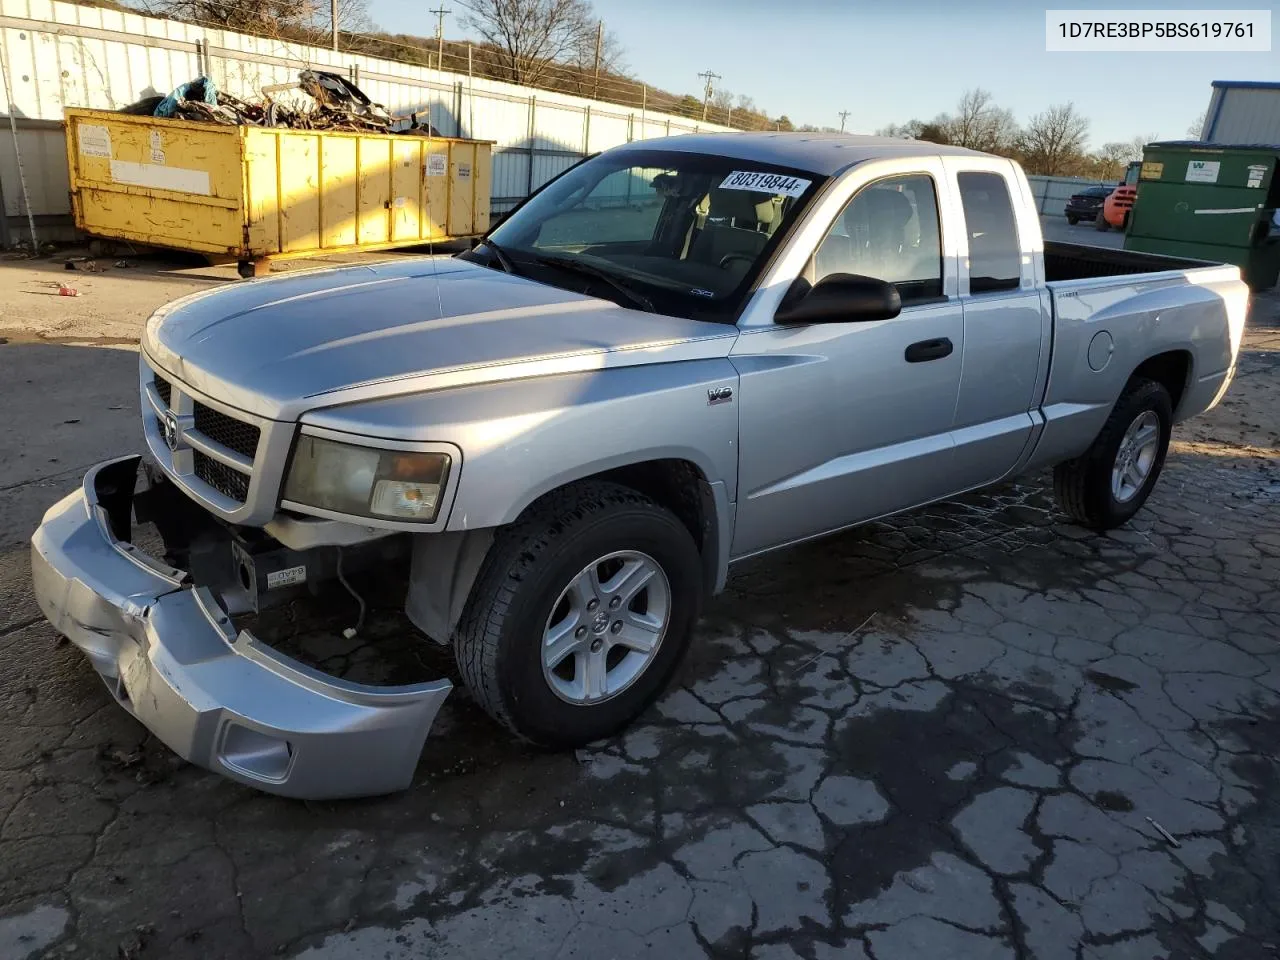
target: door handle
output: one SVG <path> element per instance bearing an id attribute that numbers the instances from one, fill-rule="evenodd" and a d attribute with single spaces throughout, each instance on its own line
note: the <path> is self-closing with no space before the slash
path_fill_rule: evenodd
<path id="1" fill-rule="evenodd" d="M 904 355 L 907 362 L 912 363 L 925 362 L 945 358 L 953 352 L 953 345 L 951 340 L 947 338 L 938 338 L 916 342 L 910 345 L 905 350 Z"/>

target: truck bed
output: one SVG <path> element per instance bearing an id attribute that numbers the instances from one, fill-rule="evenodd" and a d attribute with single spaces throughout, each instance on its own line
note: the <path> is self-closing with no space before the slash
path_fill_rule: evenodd
<path id="1" fill-rule="evenodd" d="M 1044 262 L 1047 281 L 1051 282 L 1200 268 L 1217 265 L 1210 262 L 1134 251 L 1058 242 L 1044 241 Z"/>

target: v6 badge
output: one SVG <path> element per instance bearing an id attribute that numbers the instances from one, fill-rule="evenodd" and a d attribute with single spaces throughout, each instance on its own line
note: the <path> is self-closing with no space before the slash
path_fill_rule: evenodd
<path id="1" fill-rule="evenodd" d="M 714 405 L 731 402 L 733 398 L 733 388 L 729 386 L 722 386 L 708 389 L 707 393 L 708 401 L 708 405 Z"/>

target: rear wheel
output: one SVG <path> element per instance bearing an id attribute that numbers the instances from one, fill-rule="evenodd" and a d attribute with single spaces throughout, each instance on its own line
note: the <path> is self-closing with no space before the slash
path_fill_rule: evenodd
<path id="1" fill-rule="evenodd" d="M 678 518 L 648 498 L 618 485 L 588 482 L 548 496 L 513 526 L 500 531 L 479 575 L 455 639 L 455 650 L 465 685 L 485 710 L 521 737 L 550 748 L 574 747 L 611 735 L 636 717 L 663 690 L 686 648 L 702 596 L 701 561 L 691 535 Z"/>
<path id="2" fill-rule="evenodd" d="M 1115 528 L 1127 522 L 1142 506 L 1154 487 L 1165 461 L 1172 425 L 1172 407 L 1169 394 L 1164 386 L 1151 380 L 1135 379 L 1128 384 L 1092 446 L 1080 457 L 1057 465 L 1054 474 L 1054 492 L 1060 508 L 1076 523 L 1100 531 Z"/>

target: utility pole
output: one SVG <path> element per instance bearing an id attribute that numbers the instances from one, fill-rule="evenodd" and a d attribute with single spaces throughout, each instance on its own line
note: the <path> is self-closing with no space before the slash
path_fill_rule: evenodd
<path id="1" fill-rule="evenodd" d="M 702 122 L 706 122 L 710 99 L 714 91 L 714 81 L 722 78 L 709 70 L 696 75 L 705 80 L 704 102 L 702 118 Z"/>
<path id="2" fill-rule="evenodd" d="M 841 133 L 845 132 L 845 127 L 847 118 L 850 114 L 850 111 L 845 110 L 838 113 L 841 120 L 840 131 Z"/>
<path id="3" fill-rule="evenodd" d="M 601 19 L 598 23 L 595 45 L 594 72 L 593 99 L 598 99 L 599 80 L 601 65 L 603 33 L 603 22 Z"/>
<path id="4" fill-rule="evenodd" d="M 440 8 L 432 9 L 428 12 L 436 14 L 438 19 L 436 31 L 436 36 L 438 43 L 437 70 L 442 71 L 443 44 L 444 40 L 443 33 L 443 21 L 449 10 L 443 6 Z"/>
<path id="5" fill-rule="evenodd" d="M 335 52 L 339 50 L 339 19 L 338 0 L 331 0 L 330 4 L 331 10 L 331 20 L 332 48 Z"/>

